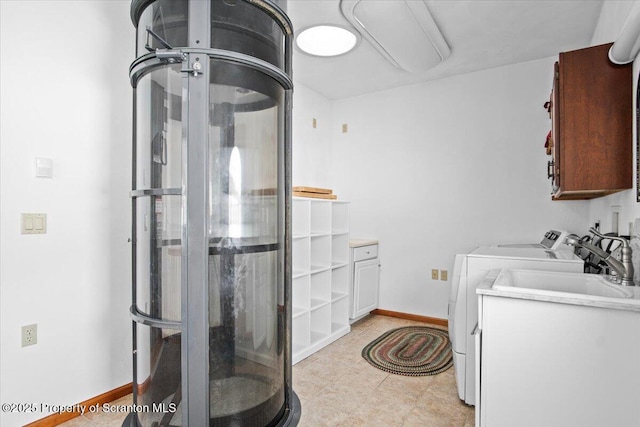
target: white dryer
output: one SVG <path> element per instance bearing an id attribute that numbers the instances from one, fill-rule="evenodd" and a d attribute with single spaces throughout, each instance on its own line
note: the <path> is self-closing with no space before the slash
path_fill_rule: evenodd
<path id="1" fill-rule="evenodd" d="M 448 328 L 452 345 L 454 365 L 459 398 L 469 405 L 475 405 L 475 352 L 474 333 L 478 320 L 478 306 L 476 288 L 491 269 L 524 269 L 583 273 L 584 261 L 569 250 L 553 250 L 546 248 L 495 246 L 480 247 L 469 253 L 457 255 L 455 261 L 448 310 Z"/>

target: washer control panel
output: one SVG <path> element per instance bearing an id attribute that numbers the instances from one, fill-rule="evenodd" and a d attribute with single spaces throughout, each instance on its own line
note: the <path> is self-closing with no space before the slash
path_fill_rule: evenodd
<path id="1" fill-rule="evenodd" d="M 540 244 L 547 248 L 552 249 L 558 249 L 559 247 L 564 245 L 564 240 L 568 233 L 568 232 L 563 230 L 559 231 L 555 230 L 549 230 L 545 235 Z"/>

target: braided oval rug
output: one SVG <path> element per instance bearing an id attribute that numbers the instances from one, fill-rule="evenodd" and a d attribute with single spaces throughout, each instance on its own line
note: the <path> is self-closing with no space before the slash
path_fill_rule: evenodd
<path id="1" fill-rule="evenodd" d="M 422 376 L 438 374 L 445 371 L 451 367 L 453 363 L 450 340 L 446 331 L 434 328 L 421 326 L 408 326 L 394 329 L 386 332 L 363 348 L 362 357 L 373 366 L 390 373 L 409 376 Z"/>

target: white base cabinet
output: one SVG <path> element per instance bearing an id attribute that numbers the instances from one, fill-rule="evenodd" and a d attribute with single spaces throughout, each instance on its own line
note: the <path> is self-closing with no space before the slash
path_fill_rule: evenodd
<path id="1" fill-rule="evenodd" d="M 476 404 L 476 426 L 489 427 L 520 427 L 556 426 L 569 427 L 640 426 L 640 312 L 485 295 L 479 295 L 479 334 L 476 341 L 479 358 L 478 383 L 480 392 Z"/>
<path id="2" fill-rule="evenodd" d="M 378 307 L 379 281 L 379 273 L 380 265 L 378 257 L 378 242 L 373 240 L 350 240 L 350 301 L 349 314 L 350 322 L 353 323 L 361 318 L 365 316 Z"/>
<path id="3" fill-rule="evenodd" d="M 292 344 L 292 364 L 296 363 L 350 332 L 349 313 L 349 202 L 295 197 L 292 202 L 292 232 L 293 236 L 292 255 L 292 303 L 293 307 Z"/>

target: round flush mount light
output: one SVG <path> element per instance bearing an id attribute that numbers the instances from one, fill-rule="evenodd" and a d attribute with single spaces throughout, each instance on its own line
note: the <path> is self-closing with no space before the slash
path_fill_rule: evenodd
<path id="1" fill-rule="evenodd" d="M 304 52 L 311 55 L 323 57 L 329 57 L 341 55 L 346 53 L 353 49 L 357 44 L 359 39 L 354 33 L 343 27 L 332 25 L 317 25 L 304 30 L 296 37 L 296 43 L 299 49 Z"/>

